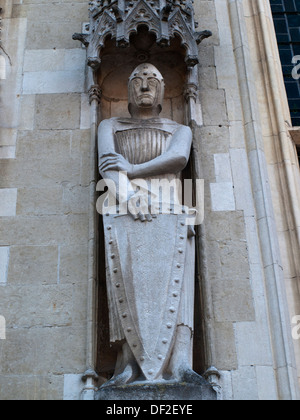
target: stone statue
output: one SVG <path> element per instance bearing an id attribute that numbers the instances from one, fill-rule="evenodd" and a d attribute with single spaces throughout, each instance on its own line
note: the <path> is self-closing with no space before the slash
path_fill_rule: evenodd
<path id="1" fill-rule="evenodd" d="M 186 223 L 190 213 L 181 203 L 180 179 L 182 171 L 188 163 L 192 141 L 192 133 L 189 127 L 181 125 L 171 120 L 159 118 L 164 96 L 164 80 L 159 71 L 151 64 L 142 64 L 137 67 L 129 78 L 129 111 L 132 118 L 113 118 L 103 121 L 99 127 L 99 171 L 110 187 L 113 182 L 116 187 L 110 191 L 118 200 L 117 211 L 106 209 L 103 217 L 104 223 L 111 344 L 118 346 L 119 350 L 114 377 L 103 386 L 131 384 L 137 382 L 183 381 L 189 376 L 199 377 L 191 370 L 194 315 L 194 282 L 195 248 L 193 228 Z M 174 188 L 169 200 L 150 190 L 151 186 L 166 179 Z M 124 202 L 128 212 L 119 211 Z M 120 180 L 120 171 L 123 175 L 122 187 Z"/>

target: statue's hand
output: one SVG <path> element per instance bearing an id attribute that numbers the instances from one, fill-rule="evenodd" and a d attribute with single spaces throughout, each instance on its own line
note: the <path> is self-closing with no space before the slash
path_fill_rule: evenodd
<path id="1" fill-rule="evenodd" d="M 109 171 L 115 171 L 126 172 L 129 179 L 131 179 L 133 174 L 134 166 L 135 165 L 130 164 L 122 155 L 115 153 L 109 153 L 101 156 L 100 162 L 99 169 L 104 172 Z"/>
<path id="2" fill-rule="evenodd" d="M 152 217 L 149 209 L 149 205 L 147 197 L 143 194 L 134 194 L 128 201 L 128 210 L 135 220 L 139 220 L 143 222 L 148 221 L 152 221 Z"/>

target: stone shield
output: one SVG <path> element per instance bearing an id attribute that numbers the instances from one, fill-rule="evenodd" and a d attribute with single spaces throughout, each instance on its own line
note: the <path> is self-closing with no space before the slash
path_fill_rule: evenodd
<path id="1" fill-rule="evenodd" d="M 147 380 L 154 380 L 158 378 L 169 358 L 173 347 L 177 324 L 184 273 L 187 239 L 186 215 L 160 214 L 151 222 L 134 221 L 130 215 L 104 215 L 105 241 L 109 274 L 120 324 L 129 345 L 141 369 Z"/>

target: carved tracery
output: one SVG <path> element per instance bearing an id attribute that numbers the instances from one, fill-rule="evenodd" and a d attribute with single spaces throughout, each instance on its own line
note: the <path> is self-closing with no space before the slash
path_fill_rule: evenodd
<path id="1" fill-rule="evenodd" d="M 186 62 L 188 66 L 192 67 L 199 63 L 197 44 L 207 37 L 211 36 L 211 32 L 206 30 L 199 32 L 196 31 L 197 23 L 194 19 L 193 4 L 193 0 L 95 0 L 90 2 L 90 30 L 89 34 L 74 34 L 74 39 L 80 40 L 88 49 L 89 65 L 93 66 L 95 61 L 99 60 L 101 51 L 105 44 L 105 40 L 109 37 L 116 40 L 117 46 L 125 48 L 130 45 L 130 34 L 137 32 L 139 26 L 143 25 L 147 27 L 149 31 L 155 34 L 157 44 L 166 47 L 170 45 L 170 40 L 176 36 L 180 38 L 182 44 L 185 48 L 186 52 Z"/>

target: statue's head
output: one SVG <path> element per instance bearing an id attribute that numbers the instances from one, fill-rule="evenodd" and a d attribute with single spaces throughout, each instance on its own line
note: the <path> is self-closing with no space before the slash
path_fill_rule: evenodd
<path id="1" fill-rule="evenodd" d="M 161 74 L 153 64 L 141 64 L 134 70 L 129 79 L 129 111 L 132 115 L 136 113 L 135 111 L 138 110 L 142 113 L 142 110 L 153 110 L 158 116 L 162 109 L 162 105 L 164 97 L 164 80 Z"/>

